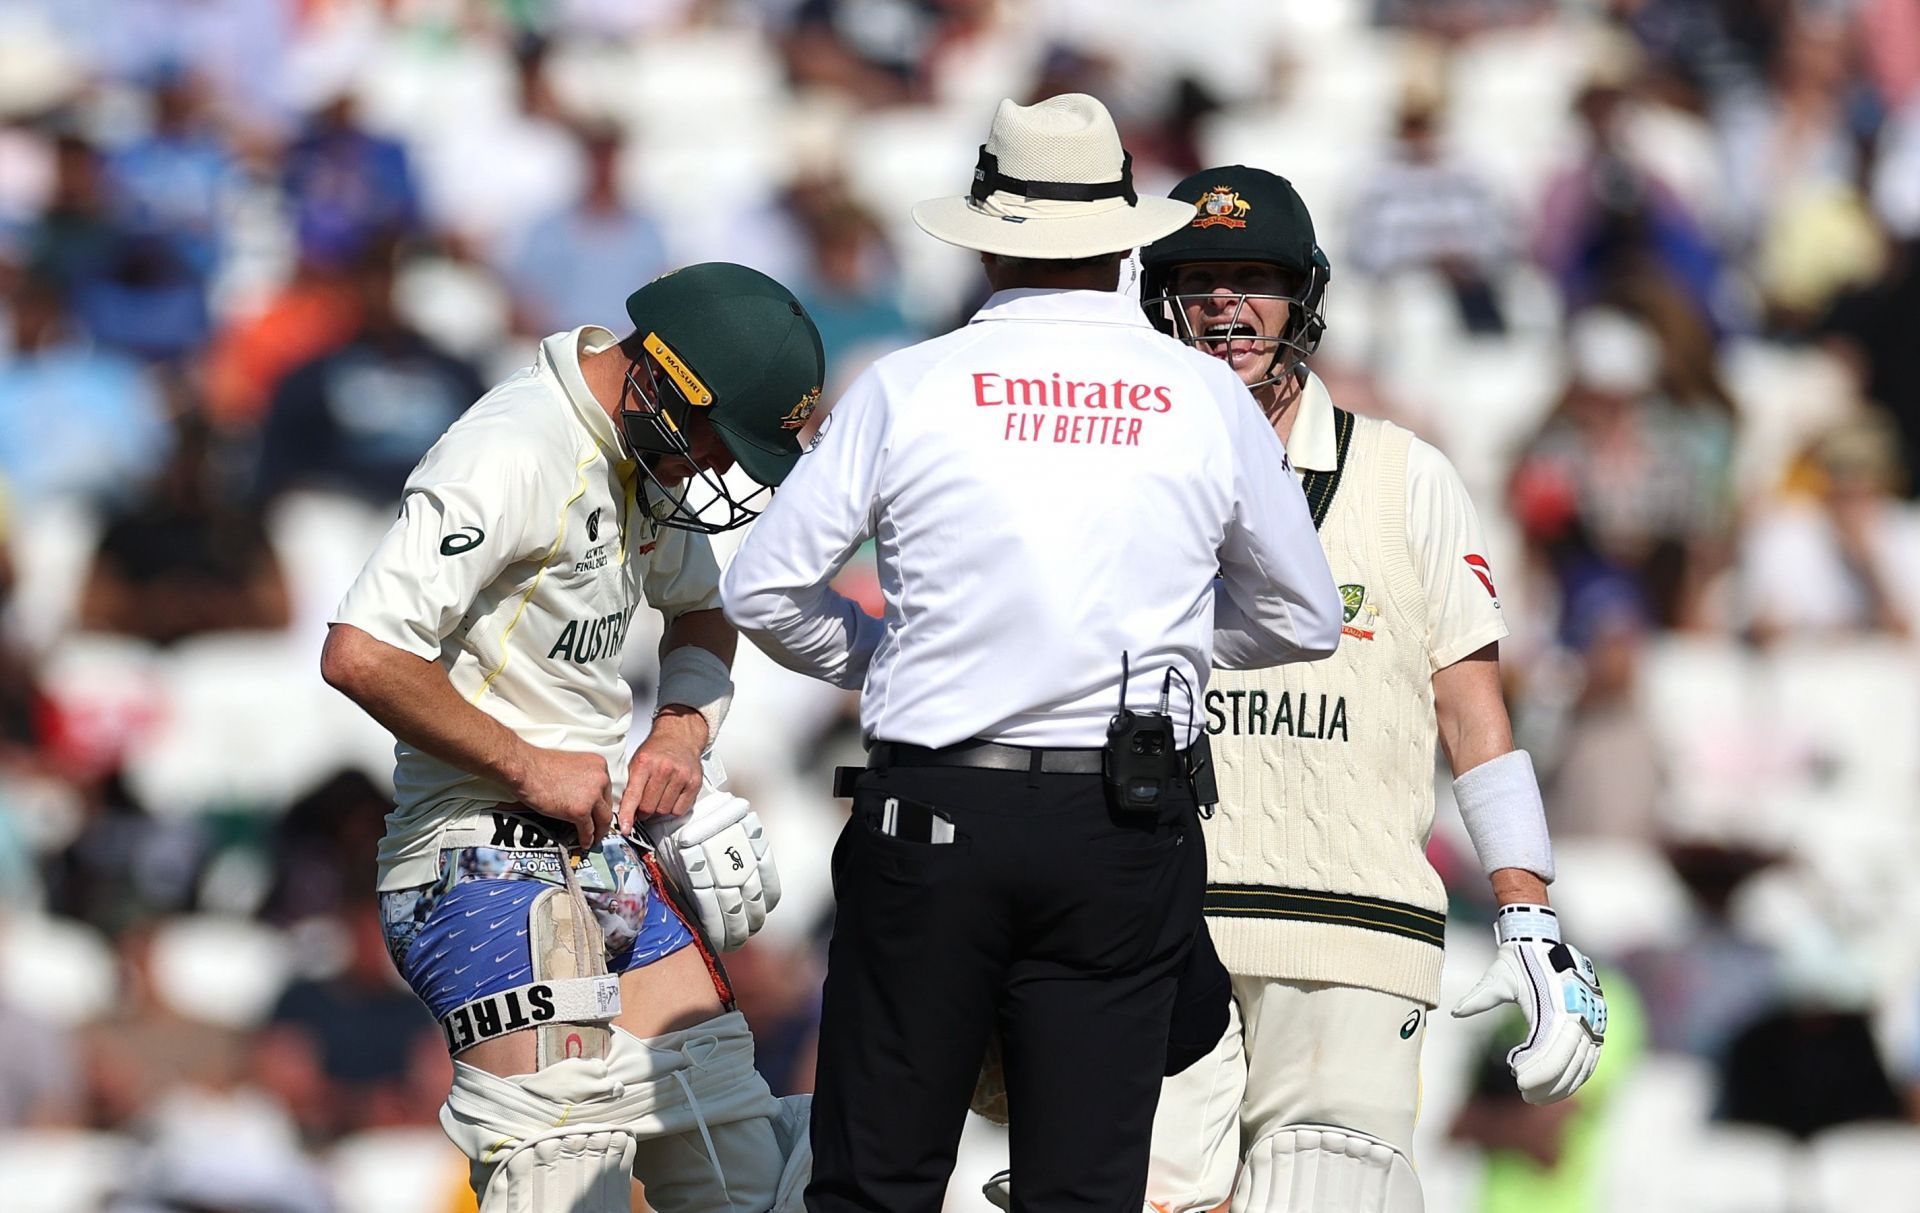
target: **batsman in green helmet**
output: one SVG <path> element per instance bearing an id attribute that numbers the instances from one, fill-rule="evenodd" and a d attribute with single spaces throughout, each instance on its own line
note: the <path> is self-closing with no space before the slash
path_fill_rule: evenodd
<path id="1" fill-rule="evenodd" d="M 1156 327 L 1233 367 L 1285 444 L 1344 606 L 1340 645 L 1327 660 L 1240 671 L 1214 669 L 1204 694 L 1220 800 L 1205 828 L 1208 863 L 1205 924 L 1232 985 L 1227 1029 L 1211 1052 L 1165 1079 L 1154 1126 L 1146 1204 L 1169 1213 L 1230 1207 L 1237 1213 L 1418 1213 L 1424 1203 L 1411 1158 L 1424 1033 L 1439 1002 L 1448 892 L 1425 854 L 1435 810 L 1433 764 L 1436 741 L 1455 775 L 1452 794 L 1497 902 L 1491 968 L 1452 1013 L 1471 1016 L 1517 1001 L 1529 1030 L 1506 1058 L 1522 1097 L 1543 1104 L 1571 1096 L 1595 1068 L 1608 1010 L 1590 960 L 1565 942 L 1546 892 L 1555 870 L 1539 790 L 1528 754 L 1515 748 L 1498 672 L 1498 643 L 1507 633 L 1480 524 L 1459 475 L 1441 452 L 1399 426 L 1339 409 L 1308 364 L 1321 343 L 1329 271 L 1304 200 L 1284 177 L 1232 164 L 1200 171 L 1170 195 L 1193 208 L 1185 226 L 1141 251 L 1143 307 Z"/>
<path id="2" fill-rule="evenodd" d="M 590 324 L 545 338 L 531 365 L 497 385 L 453 423 L 408 477 L 398 517 L 334 613 L 321 673 L 396 737 L 395 806 L 378 853 L 381 926 L 396 967 L 439 1024 L 456 1065 L 441 1124 L 469 1158 L 481 1213 L 628 1213 L 635 1178 L 659 1211 L 794 1209 L 805 1170 L 804 1111 L 776 1100 L 753 1067 L 753 1041 L 714 952 L 741 946 L 779 900 L 780 882 L 760 819 L 706 758 L 730 704 L 736 634 L 722 614 L 710 533 L 741 525 L 800 457 L 799 434 L 820 397 L 824 360 L 815 326 L 786 288 L 746 266 L 703 263 L 657 279 L 629 297 L 629 335 Z M 633 695 L 620 670 L 629 624 L 642 606 L 663 618 L 653 722 L 629 757 Z M 726 475 L 736 467 L 758 487 L 736 494 Z"/>

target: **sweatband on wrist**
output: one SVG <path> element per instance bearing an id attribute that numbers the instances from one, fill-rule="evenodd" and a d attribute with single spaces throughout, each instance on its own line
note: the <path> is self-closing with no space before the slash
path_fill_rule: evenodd
<path id="1" fill-rule="evenodd" d="M 1556 913 L 1550 907 L 1517 903 L 1501 907 L 1496 916 L 1495 923 L 1496 940 L 1500 943 L 1529 940 L 1559 944 L 1561 939 Z"/>
<path id="2" fill-rule="evenodd" d="M 1461 816 L 1483 869 L 1489 875 L 1505 867 L 1527 870 L 1549 883 L 1554 879 L 1554 865 L 1542 800 L 1530 756 L 1523 750 L 1515 750 L 1478 765 L 1455 779 L 1453 788 Z"/>
<path id="3" fill-rule="evenodd" d="M 694 644 L 686 644 L 668 651 L 661 660 L 656 705 L 656 716 L 659 708 L 676 705 L 692 708 L 702 716 L 708 727 L 708 748 L 714 744 L 730 706 L 733 690 L 728 664 L 712 651 Z"/>

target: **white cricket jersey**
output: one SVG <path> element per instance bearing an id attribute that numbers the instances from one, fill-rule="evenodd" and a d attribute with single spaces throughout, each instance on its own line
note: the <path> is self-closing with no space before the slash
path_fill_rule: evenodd
<path id="1" fill-rule="evenodd" d="M 1439 996 L 1446 889 L 1425 855 L 1433 815 L 1436 715 L 1431 675 L 1506 635 L 1476 516 L 1463 486 L 1443 455 L 1396 425 L 1336 413 L 1321 383 L 1310 377 L 1292 433 L 1295 458 L 1310 474 L 1306 498 L 1322 519 L 1318 533 L 1343 594 L 1345 622 L 1339 652 L 1314 666 L 1220 674 L 1205 701 L 1222 801 L 1207 825 L 1209 876 L 1206 911 L 1220 957 L 1235 975 L 1366 987 L 1433 1004 Z"/>
<path id="2" fill-rule="evenodd" d="M 632 711 L 631 692 L 619 672 L 622 645 L 633 611 L 642 598 L 668 617 L 718 606 L 718 569 L 705 536 L 653 525 L 642 472 L 624 454 L 612 422 L 582 380 L 578 356 L 605 348 L 616 340 L 609 330 L 588 326 L 545 339 L 534 364 L 500 383 L 459 419 L 423 458 L 407 480 L 401 513 L 334 613 L 333 621 L 352 625 L 386 643 L 442 665 L 458 693 L 531 744 L 547 748 L 598 752 L 607 759 L 616 802 L 624 781 L 623 751 Z M 508 789 L 398 742 L 395 809 L 380 849 L 381 889 L 403 888 L 436 878 L 437 833 L 483 805 L 513 801 Z"/>
<path id="3" fill-rule="evenodd" d="M 1129 707 L 1151 711 L 1173 669 L 1171 710 L 1186 745 L 1201 725 L 1198 707 L 1187 729 L 1188 692 L 1202 694 L 1221 629 L 1222 663 L 1253 666 L 1327 655 L 1337 642 L 1341 604 L 1280 441 L 1228 366 L 1153 331 L 1134 300 L 1111 292 L 1018 290 L 997 292 L 965 328 L 881 359 L 851 385 L 722 578 L 728 618 L 783 665 L 846 687 L 862 686 L 862 729 L 872 738 L 938 747 L 975 737 L 1024 746 L 1098 748 L 1121 698 L 1121 653 L 1130 655 Z M 869 535 L 876 540 L 885 620 L 872 619 L 828 587 L 828 580 Z"/>

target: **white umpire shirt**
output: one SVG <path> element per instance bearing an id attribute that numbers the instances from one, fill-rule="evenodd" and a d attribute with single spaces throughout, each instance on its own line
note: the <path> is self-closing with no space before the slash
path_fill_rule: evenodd
<path id="1" fill-rule="evenodd" d="M 870 738 L 935 747 L 980 738 L 1032 747 L 1099 748 L 1121 697 L 1121 653 L 1132 667 L 1125 701 L 1138 711 L 1156 708 L 1168 670 L 1173 670 L 1171 709 L 1187 745 L 1203 722 L 1186 714 L 1189 690 L 1197 702 L 1211 666 L 1256 667 L 1328 655 L 1338 639 L 1342 605 L 1281 442 L 1228 366 L 1152 330 L 1134 300 L 1107 291 L 999 291 L 965 328 L 880 359 L 848 389 L 721 579 L 727 617 L 779 663 L 844 687 L 862 686 L 862 729 Z M 867 537 L 875 538 L 886 616 L 877 621 L 829 588 L 829 580 Z"/>

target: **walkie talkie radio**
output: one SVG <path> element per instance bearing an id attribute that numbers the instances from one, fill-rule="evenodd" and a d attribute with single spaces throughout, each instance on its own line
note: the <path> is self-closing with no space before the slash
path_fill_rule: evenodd
<path id="1" fill-rule="evenodd" d="M 1111 719 L 1102 758 L 1103 775 L 1117 810 L 1155 814 L 1163 803 L 1167 789 L 1182 770 L 1171 717 L 1167 713 L 1167 692 L 1164 687 L 1159 712 L 1137 713 L 1127 708 L 1128 656 L 1122 652 L 1122 678 L 1119 709 Z"/>

